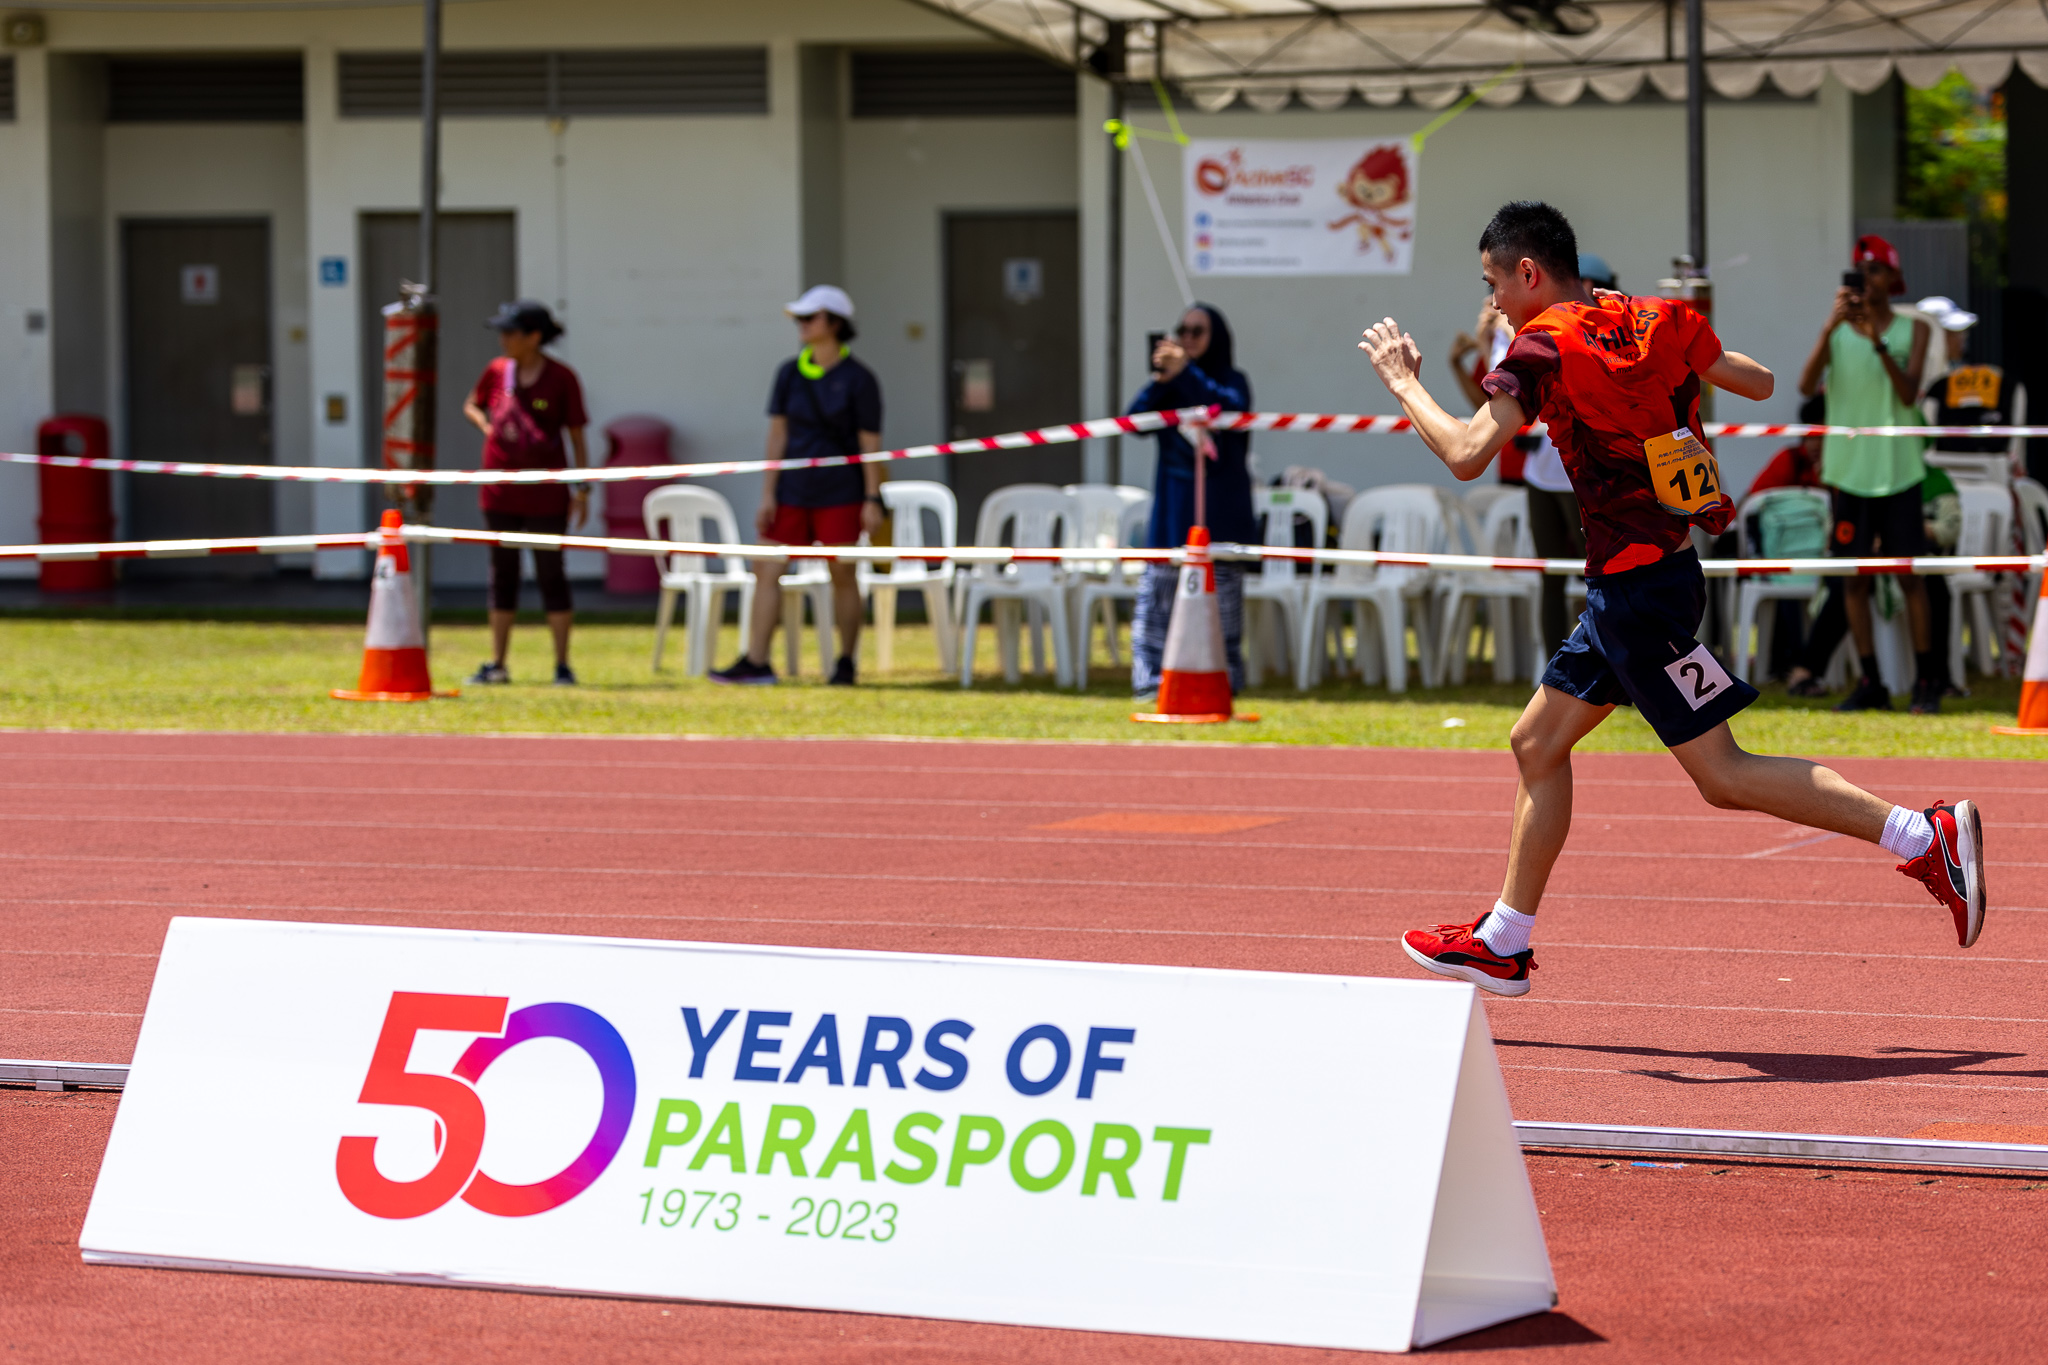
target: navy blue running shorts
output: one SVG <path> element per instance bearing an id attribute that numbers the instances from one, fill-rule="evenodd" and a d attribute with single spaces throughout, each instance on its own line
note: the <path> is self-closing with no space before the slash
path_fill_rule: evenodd
<path id="1" fill-rule="evenodd" d="M 1551 661 L 1541 682 L 1593 705 L 1634 705 L 1667 747 L 1695 740 L 1747 707 L 1760 694 L 1746 683 L 1732 678 L 1695 635 L 1705 614 L 1706 583 L 1696 553 L 1689 548 L 1654 563 L 1618 573 L 1587 577 L 1588 604 L 1576 628 Z"/>

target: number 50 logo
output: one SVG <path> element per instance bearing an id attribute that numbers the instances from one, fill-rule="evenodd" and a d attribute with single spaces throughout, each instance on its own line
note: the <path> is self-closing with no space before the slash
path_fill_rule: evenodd
<path id="1" fill-rule="evenodd" d="M 507 1015 L 508 998 L 394 991 L 359 1098 L 361 1102 L 423 1109 L 436 1116 L 437 1165 L 417 1181 L 391 1181 L 376 1168 L 374 1136 L 343 1136 L 336 1154 L 336 1176 L 343 1195 L 358 1209 L 378 1217 L 405 1220 L 435 1211 L 457 1196 L 483 1212 L 506 1217 L 530 1216 L 558 1206 L 580 1194 L 606 1169 L 623 1143 L 635 1108 L 636 1078 L 629 1051 L 617 1030 L 600 1015 L 582 1006 L 560 1002 L 536 1004 Z M 477 1169 L 487 1125 L 483 1103 L 473 1086 L 499 1055 L 534 1038 L 557 1038 L 580 1046 L 599 1068 L 604 1097 L 596 1130 L 581 1154 L 559 1173 L 535 1184 L 509 1186 Z M 465 1050 L 448 1077 L 405 1070 L 417 1032 L 423 1029 L 482 1034 Z"/>

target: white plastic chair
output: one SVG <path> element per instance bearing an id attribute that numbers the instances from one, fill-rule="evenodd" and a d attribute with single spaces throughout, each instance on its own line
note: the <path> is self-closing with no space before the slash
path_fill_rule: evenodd
<path id="1" fill-rule="evenodd" d="M 1429 612 L 1432 572 L 1424 567 L 1339 563 L 1332 575 L 1311 579 L 1304 606 L 1297 658 L 1297 686 L 1306 691 L 1318 682 L 1324 662 L 1324 633 L 1331 603 L 1350 602 L 1358 612 L 1358 661 L 1363 681 L 1377 682 L 1383 668 L 1387 686 L 1391 692 L 1405 692 L 1408 678 L 1406 639 L 1410 609 L 1417 609 L 1416 633 L 1425 682 L 1434 675 L 1434 634 Z M 1357 495 L 1347 508 L 1339 541 L 1341 549 L 1415 553 L 1443 553 L 1448 536 L 1444 507 L 1437 489 L 1427 485 L 1398 485 L 1368 490 Z M 1364 609 L 1369 608 L 1378 625 L 1379 659 L 1369 648 Z"/>
<path id="2" fill-rule="evenodd" d="M 1783 600 L 1810 601 L 1821 586 L 1817 575 L 1780 575 L 1736 578 L 1732 619 L 1734 676 L 1751 682 L 1755 656 L 1768 653 L 1768 640 L 1775 623 L 1775 611 L 1764 613 L 1763 603 Z M 1739 558 L 1757 558 L 1764 552 L 1751 536 L 1754 517 L 1772 500 L 1804 499 L 1816 505 L 1822 525 L 1832 525 L 1830 497 L 1824 489 L 1805 487 L 1778 487 L 1762 491 L 1742 501 L 1736 513 Z M 1752 646 L 1752 633 L 1758 637 Z"/>
<path id="3" fill-rule="evenodd" d="M 656 559 L 660 585 L 652 668 L 658 672 L 678 595 L 685 598 L 685 671 L 688 676 L 703 676 L 708 672 L 727 595 L 737 594 L 742 632 L 747 628 L 755 584 L 748 563 L 735 557 L 672 553 Z M 734 511 L 728 500 L 713 489 L 695 485 L 672 485 L 655 488 L 643 502 L 643 518 L 648 539 L 688 542 L 742 544 Z M 716 528 L 709 537 L 704 532 L 706 522 Z"/>
<path id="4" fill-rule="evenodd" d="M 1293 654 L 1310 583 L 1316 575 L 1313 563 L 1309 575 L 1300 574 L 1298 560 L 1271 557 L 1261 562 L 1256 573 L 1247 573 L 1243 588 L 1245 616 L 1243 642 L 1248 683 L 1256 685 L 1265 679 L 1269 662 L 1277 660 L 1283 675 L 1295 672 Z M 1266 487 L 1253 489 L 1253 508 L 1262 525 L 1262 544 L 1272 547 L 1296 548 L 1296 517 L 1305 517 L 1310 523 L 1311 547 L 1320 548 L 1325 544 L 1329 518 L 1328 503 L 1321 493 L 1304 487 Z M 1277 644 L 1269 659 L 1268 645 Z"/>
<path id="5" fill-rule="evenodd" d="M 1963 624 L 1967 603 L 1974 660 L 1980 676 L 1992 672 L 1993 604 L 2000 576 L 1975 570 L 1947 577 L 1952 606 L 1948 641 L 1930 643 L 1948 650 L 1951 679 L 1960 684 L 1963 679 Z M 1963 520 L 1954 554 L 1965 557 L 2007 553 L 2012 539 L 2015 494 L 2002 484 L 1957 483 Z"/>
<path id="6" fill-rule="evenodd" d="M 778 580 L 783 602 L 781 620 L 784 637 L 786 674 L 792 678 L 798 674 L 804 605 L 809 604 L 819 652 L 821 675 L 830 677 L 835 661 L 835 618 L 834 593 L 829 571 L 830 560 L 802 557 L 801 547 L 791 547 L 788 567 Z M 857 543 L 863 545 L 870 543 L 864 531 Z"/>
<path id="7" fill-rule="evenodd" d="M 1027 609 L 1034 615 L 1032 638 L 1034 672 L 1043 673 L 1043 646 L 1037 625 L 1049 620 L 1053 644 L 1055 685 L 1067 687 L 1073 675 L 1070 657 L 1074 638 L 1068 620 L 1066 574 L 1056 562 L 1040 560 L 1007 564 L 975 564 L 959 577 L 960 617 L 959 675 L 962 687 L 971 687 L 981 606 L 991 603 L 1004 679 L 1013 684 L 1019 680 L 1019 636 Z M 998 489 L 985 498 L 978 519 L 975 545 L 1036 549 L 1067 549 L 1080 517 L 1075 499 L 1055 486 L 1024 483 Z M 1011 539 L 1002 539 L 1003 526 L 1015 525 Z"/>
<path id="8" fill-rule="evenodd" d="M 859 570 L 862 590 L 873 602 L 877 643 L 877 672 L 886 673 L 893 668 L 893 641 L 898 593 L 918 593 L 933 630 L 941 669 L 950 673 L 955 667 L 956 640 L 953 595 L 955 567 L 951 561 L 896 560 L 888 574 L 864 563 Z M 957 502 L 950 488 L 941 482 L 892 479 L 881 484 L 880 497 L 892 516 L 892 543 L 900 549 L 953 548 L 957 545 Z M 938 523 L 938 540 L 927 542 L 922 518 L 929 511 Z"/>
<path id="9" fill-rule="evenodd" d="M 1466 571 L 1438 575 L 1436 611 L 1443 630 L 1436 654 L 1437 682 L 1464 683 L 1474 607 L 1484 604 L 1487 628 L 1493 638 L 1494 679 L 1505 684 L 1525 675 L 1534 678 L 1541 666 L 1535 659 L 1535 614 L 1539 609 L 1541 576 L 1528 573 Z M 1527 491 L 1510 486 L 1481 501 L 1485 510 L 1473 543 L 1474 553 L 1487 556 L 1533 558 Z"/>
<path id="10" fill-rule="evenodd" d="M 1123 667 L 1118 641 L 1119 627 L 1115 607 L 1116 601 L 1136 601 L 1145 567 L 1137 561 L 1108 560 L 1106 573 L 1081 575 L 1071 588 L 1074 597 L 1073 620 L 1076 632 L 1076 687 L 1085 690 L 1089 681 L 1094 631 L 1099 619 L 1109 659 L 1113 667 Z M 1123 504 L 1113 542 L 1119 548 L 1136 548 L 1144 536 L 1150 520 L 1153 503 L 1152 494 L 1133 489 L 1141 496 Z"/>

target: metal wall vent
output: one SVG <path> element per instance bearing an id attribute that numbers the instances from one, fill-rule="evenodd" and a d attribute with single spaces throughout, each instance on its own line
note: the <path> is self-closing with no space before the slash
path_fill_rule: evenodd
<path id="1" fill-rule="evenodd" d="M 956 50 L 917 52 L 854 51 L 851 58 L 852 116 L 857 118 L 1074 116 L 1077 108 L 1077 88 L 1073 73 L 1032 56 L 1008 52 L 965 52 Z"/>
<path id="2" fill-rule="evenodd" d="M 304 60 L 296 55 L 275 57 L 109 58 L 106 65 L 108 122 L 122 123 L 258 122 L 297 123 L 304 121 Z M 12 66 L 9 62 L 9 100 L 11 105 Z"/>
<path id="3" fill-rule="evenodd" d="M 654 115 L 759 114 L 768 113 L 768 60 L 766 48 L 729 49 L 642 49 L 615 51 L 445 53 L 441 64 L 442 113 L 455 116 Z M 346 117 L 414 117 L 420 107 L 420 57 L 415 53 L 343 53 L 339 59 L 340 113 Z"/>

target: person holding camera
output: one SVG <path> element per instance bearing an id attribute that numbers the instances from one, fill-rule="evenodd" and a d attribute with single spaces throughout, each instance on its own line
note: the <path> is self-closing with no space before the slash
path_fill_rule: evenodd
<path id="1" fill-rule="evenodd" d="M 1913 426 L 1923 422 L 1917 403 L 1930 337 L 1928 323 L 1891 305 L 1905 290 L 1898 251 L 1881 236 L 1860 236 L 1827 321 L 1800 377 L 1800 393 L 1808 398 L 1826 388 L 1829 422 L 1838 426 Z M 1921 489 L 1925 477 L 1924 438 L 1912 436 L 1829 436 L 1823 441 L 1821 481 L 1830 491 L 1833 508 L 1832 553 L 1844 557 L 1911 557 L 1926 551 Z M 1861 679 L 1837 711 L 1889 710 L 1890 696 L 1880 677 L 1875 651 L 1870 577 L 1848 577 L 1843 590 L 1849 625 L 1861 663 Z M 1900 579 L 1918 669 L 1909 707 L 1917 715 L 1939 711 L 1942 673 L 1931 652 L 1928 598 L 1923 579 L 1909 574 Z"/>
<path id="2" fill-rule="evenodd" d="M 1157 334 L 1152 350 L 1152 380 L 1135 397 L 1127 412 L 1169 411 L 1208 404 L 1229 411 L 1251 411 L 1252 396 L 1248 378 L 1234 366 L 1234 339 L 1227 321 L 1214 306 L 1197 302 L 1186 311 L 1172 336 Z M 1250 438 L 1246 432 L 1220 431 L 1212 435 L 1215 454 L 1205 474 L 1205 516 L 1213 540 L 1257 545 L 1264 536 L 1254 515 L 1248 459 Z M 1159 430 L 1153 505 L 1146 544 L 1152 549 L 1184 546 L 1194 519 L 1195 448 L 1177 426 Z M 1171 563 L 1147 563 L 1134 609 L 1131 641 L 1133 693 L 1140 700 L 1157 695 L 1178 571 Z M 1243 692 L 1246 671 L 1241 654 L 1244 564 L 1215 563 L 1215 582 L 1232 692 Z"/>

